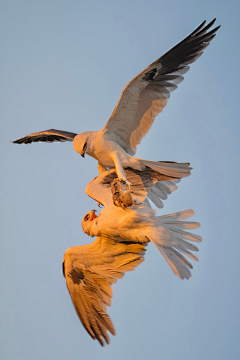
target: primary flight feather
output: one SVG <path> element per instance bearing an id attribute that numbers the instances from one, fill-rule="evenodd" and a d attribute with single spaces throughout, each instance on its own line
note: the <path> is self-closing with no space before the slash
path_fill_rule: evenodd
<path id="1" fill-rule="evenodd" d="M 94 242 L 88 245 L 78 246 L 69 248 L 64 255 L 63 264 L 63 274 L 66 280 L 67 286 L 69 292 L 78 316 L 86 330 L 93 339 L 97 339 L 103 347 L 105 343 L 109 343 L 109 339 L 108 332 L 115 336 L 115 330 L 111 321 L 107 313 L 107 306 L 111 305 L 112 292 L 111 285 L 115 284 L 117 280 L 122 278 L 125 272 L 131 271 L 144 261 L 145 245 L 117 242 L 105 236 L 98 236 Z"/>
<path id="2" fill-rule="evenodd" d="M 162 164 L 156 162 L 135 158 L 134 156 L 137 146 L 150 129 L 156 117 L 163 109 L 166 105 L 171 93 L 183 79 L 183 75 L 189 70 L 189 65 L 198 59 L 215 36 L 219 26 L 209 31 L 216 19 L 211 22 L 205 26 L 205 21 L 186 38 L 150 65 L 132 80 L 124 89 L 117 105 L 109 120 L 102 130 L 98 131 L 86 132 L 78 134 L 56 130 L 54 129 L 31 134 L 14 141 L 15 144 L 28 143 L 41 141 L 45 142 L 64 141 L 73 141 L 74 149 L 84 157 L 87 154 L 98 160 L 98 168 L 100 174 L 110 168 L 116 168 L 119 179 L 126 180 L 124 168 L 128 167 L 142 172 L 147 166 L 154 170 L 166 175 L 171 179 L 179 179 L 188 176 L 190 172 L 189 164 L 168 163 Z"/>

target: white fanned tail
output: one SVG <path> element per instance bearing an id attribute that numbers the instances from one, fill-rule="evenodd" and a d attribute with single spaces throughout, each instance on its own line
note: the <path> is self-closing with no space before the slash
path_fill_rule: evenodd
<path id="1" fill-rule="evenodd" d="M 166 200 L 167 199 L 169 194 L 178 189 L 177 183 L 180 182 L 180 178 L 176 180 L 163 181 L 159 181 L 155 184 L 156 185 L 149 190 L 148 189 L 147 198 L 149 199 L 159 208 L 163 208 L 164 204 L 162 200 Z"/>
<path id="2" fill-rule="evenodd" d="M 147 235 L 164 257 L 168 263 L 175 275 L 178 275 L 182 279 L 188 279 L 191 277 L 191 273 L 189 269 L 193 268 L 192 264 L 184 257 L 186 256 L 198 262 L 198 258 L 191 251 L 198 251 L 198 248 L 190 242 L 201 242 L 201 236 L 191 233 L 185 230 L 199 228 L 200 224 L 196 222 L 182 221 L 194 215 L 194 210 L 187 210 L 168 215 L 158 216 L 157 219 L 158 227 Z"/>
<path id="3" fill-rule="evenodd" d="M 177 183 L 183 178 L 189 176 L 191 173 L 192 168 L 189 167 L 190 163 L 182 163 L 162 161 L 157 161 L 157 162 L 139 159 L 145 166 L 151 168 L 155 172 L 156 176 L 155 176 L 159 181 L 155 185 L 155 186 L 148 190 L 147 197 L 159 208 L 163 208 L 164 205 L 162 200 L 166 200 L 169 194 L 178 189 Z"/>
<path id="4" fill-rule="evenodd" d="M 149 167 L 154 170 L 160 174 L 164 175 L 170 178 L 162 179 L 163 180 L 169 180 L 180 179 L 188 176 L 192 173 L 189 171 L 193 168 L 189 167 L 190 163 L 182 163 L 163 161 L 158 161 L 154 162 L 154 161 L 143 160 L 141 159 L 144 165 Z"/>

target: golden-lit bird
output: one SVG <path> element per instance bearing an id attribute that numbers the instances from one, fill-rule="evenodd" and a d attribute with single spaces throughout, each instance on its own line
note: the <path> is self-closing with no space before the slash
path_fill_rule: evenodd
<path id="1" fill-rule="evenodd" d="M 215 19 L 205 26 L 206 20 L 186 38 L 150 65 L 125 86 L 118 103 L 109 120 L 102 130 L 86 132 L 79 134 L 51 129 L 46 131 L 39 132 L 31 134 L 14 141 L 16 144 L 36 142 L 73 141 L 74 149 L 84 157 L 86 153 L 94 158 L 98 161 L 98 168 L 100 174 L 110 168 L 116 168 L 119 180 L 126 180 L 124 168 L 128 167 L 142 172 L 147 166 L 169 178 L 167 180 L 183 178 L 190 174 L 190 168 L 188 168 L 189 163 L 178 163 L 149 161 L 133 157 L 135 156 L 137 146 L 150 129 L 156 117 L 163 109 L 166 105 L 172 91 L 176 90 L 179 83 L 184 79 L 183 75 L 190 69 L 189 65 L 199 58 L 215 36 L 219 26 L 209 31 L 216 19 Z"/>
<path id="2" fill-rule="evenodd" d="M 185 230 L 198 228 L 200 223 L 184 221 L 194 214 L 193 210 L 188 210 L 164 216 L 156 216 L 147 199 L 147 195 L 155 190 L 157 185 L 161 184 L 162 188 L 154 197 L 155 201 L 162 201 L 160 195 L 166 199 L 165 195 L 176 189 L 176 185 L 170 182 L 160 181 L 152 170 L 147 170 L 140 172 L 128 168 L 126 170 L 127 180 L 132 182 L 131 191 L 132 195 L 137 202 L 141 201 L 142 205 L 135 205 L 125 210 L 120 207 L 114 207 L 111 190 L 111 183 L 118 176 L 114 169 L 107 173 L 102 174 L 90 182 L 86 188 L 86 193 L 105 207 L 97 217 L 96 210 L 89 211 L 83 218 L 82 223 L 84 232 L 92 236 L 97 236 L 96 240 L 88 245 L 71 247 L 65 253 L 63 263 L 63 271 L 71 298 L 78 316 L 84 327 L 93 339 L 97 339 L 102 346 L 109 341 L 108 331 L 114 335 L 115 331 L 112 323 L 107 313 L 107 307 L 111 305 L 112 291 L 111 287 L 118 279 L 122 278 L 125 272 L 134 270 L 143 260 L 147 244 L 151 241 L 162 254 L 175 274 L 182 279 L 191 277 L 190 271 L 192 264 L 186 259 L 184 254 L 194 260 L 199 260 L 191 252 L 199 250 L 191 242 L 201 242 L 201 236 L 192 234 Z"/>

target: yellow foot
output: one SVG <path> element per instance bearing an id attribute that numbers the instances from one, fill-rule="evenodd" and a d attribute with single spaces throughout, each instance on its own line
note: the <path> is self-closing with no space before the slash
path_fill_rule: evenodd
<path id="1" fill-rule="evenodd" d="M 131 185 L 133 184 L 125 179 L 121 178 L 117 178 L 118 181 L 125 183 L 129 186 L 129 191 L 130 189 L 130 185 Z"/>
<path id="2" fill-rule="evenodd" d="M 142 203 L 133 202 L 133 205 L 141 205 Z"/>

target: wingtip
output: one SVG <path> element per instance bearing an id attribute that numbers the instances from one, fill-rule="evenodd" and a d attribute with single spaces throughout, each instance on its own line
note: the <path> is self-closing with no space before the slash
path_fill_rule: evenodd
<path id="1" fill-rule="evenodd" d="M 213 26 L 213 25 L 216 21 L 216 18 L 214 18 L 208 25 L 209 28 Z M 214 32 L 218 31 L 218 29 L 222 26 L 220 25 L 218 26 L 212 30 L 210 31 L 216 31 Z"/>
<path id="2" fill-rule="evenodd" d="M 116 335 L 116 331 L 114 327 L 112 325 L 112 329 L 110 330 L 109 330 L 112 335 L 115 336 Z"/>
<path id="3" fill-rule="evenodd" d="M 17 139 L 9 142 L 12 142 L 10 143 L 16 144 L 20 144 L 19 141 L 21 139 Z"/>
<path id="4" fill-rule="evenodd" d="M 101 337 L 100 336 L 95 339 L 100 343 L 100 344 L 103 348 L 105 345 Z"/>
<path id="5" fill-rule="evenodd" d="M 218 26 L 213 30 L 218 31 L 221 26 L 220 24 L 219 26 Z"/>

